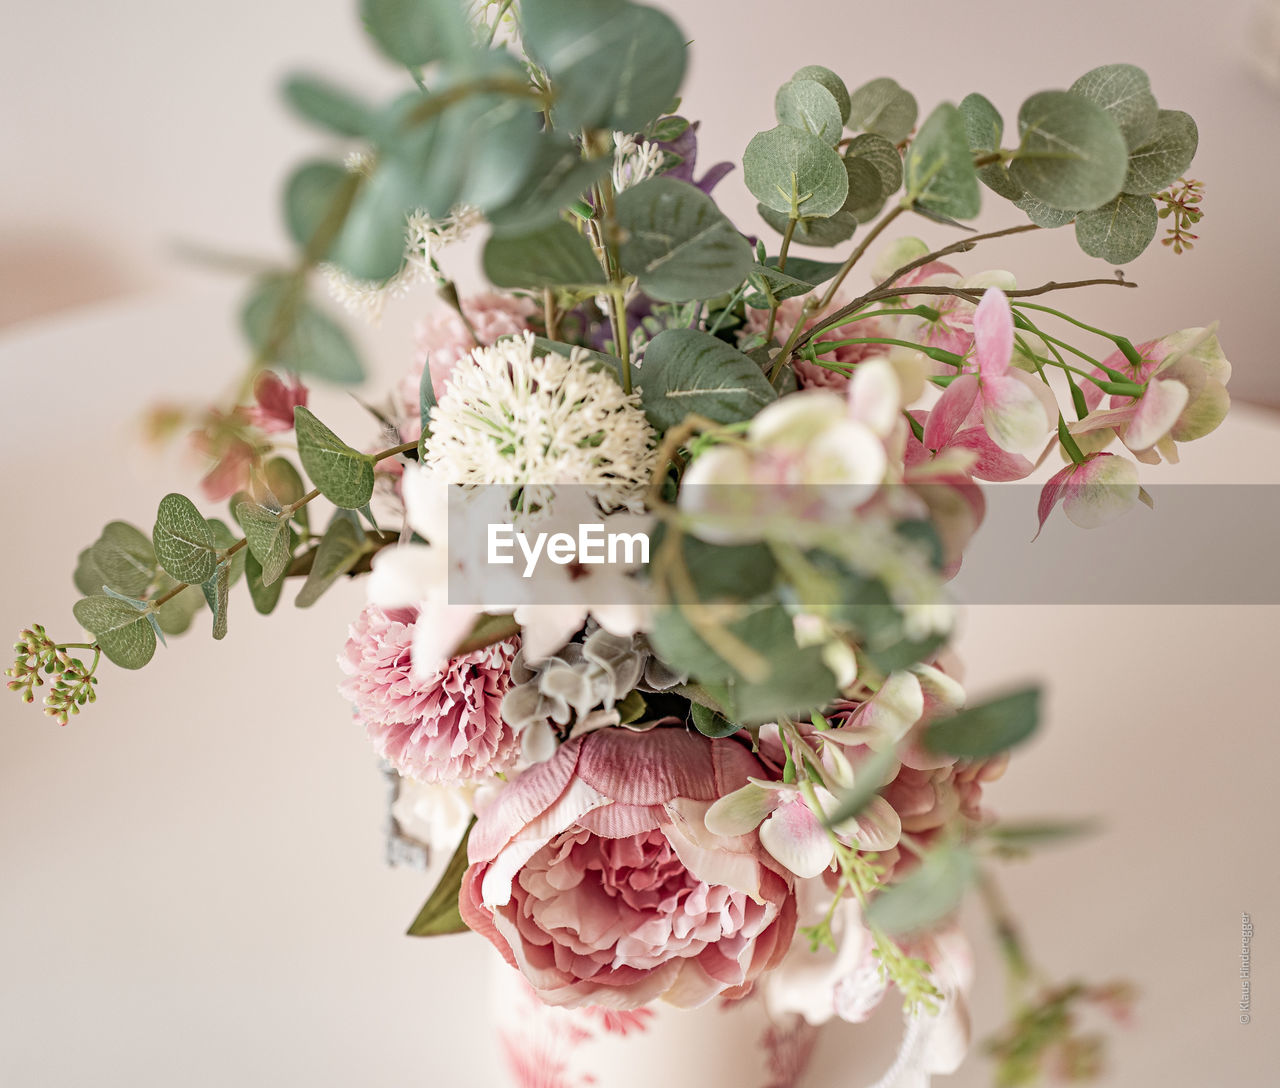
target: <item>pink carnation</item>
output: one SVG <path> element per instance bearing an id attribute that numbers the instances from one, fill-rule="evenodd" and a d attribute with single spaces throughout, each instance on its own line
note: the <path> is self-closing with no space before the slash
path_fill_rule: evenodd
<path id="1" fill-rule="evenodd" d="M 454 367 L 477 345 L 459 315 L 451 307 L 439 306 L 416 329 L 416 357 L 412 370 L 401 379 L 398 388 L 398 397 L 411 437 L 418 434 L 420 395 L 419 387 L 424 368 L 429 365 L 433 388 L 438 399 L 442 394 Z M 528 328 L 528 318 L 532 312 L 532 304 L 524 299 L 489 293 L 462 300 L 462 309 L 474 329 L 481 346 L 489 346 L 502 337 L 522 332 Z"/>
<path id="2" fill-rule="evenodd" d="M 455 657 L 425 680 L 414 680 L 410 653 L 417 613 L 414 609 L 383 610 L 373 605 L 366 607 L 351 628 L 339 665 L 347 677 L 339 689 L 352 703 L 376 750 L 404 775 L 428 783 L 450 783 L 487 777 L 510 768 L 519 754 L 519 740 L 500 715 L 500 704 L 511 684 L 510 664 L 519 645 L 514 639 Z"/>
<path id="3" fill-rule="evenodd" d="M 799 383 L 802 388 L 824 388 L 842 391 L 848 387 L 849 378 L 846 374 L 797 358 L 792 364 Z M 862 319 L 825 332 L 816 339 L 830 341 L 866 337 L 881 337 L 886 335 L 876 319 Z M 774 336 L 783 343 L 790 335 L 801 316 L 805 300 L 799 296 L 782 302 L 779 307 Z M 857 364 L 867 357 L 885 354 L 889 346 L 878 344 L 857 344 L 840 347 L 823 358 L 847 365 Z M 768 311 L 748 309 L 746 313 L 746 328 L 749 332 L 762 334 L 767 327 Z M 814 322 L 810 320 L 805 327 L 811 327 Z"/>
<path id="4" fill-rule="evenodd" d="M 619 1009 L 636 1008 L 659 997 L 679 1007 L 697 1007 L 719 995 L 740 997 L 785 955 L 795 929 L 791 876 L 764 851 L 756 834 L 724 836 L 709 833 L 703 818 L 711 804 L 764 770 L 747 748 L 735 740 L 713 740 L 673 727 L 643 732 L 606 728 L 569 741 L 549 760 L 524 773 L 483 810 L 469 840 L 470 865 L 463 882 L 459 907 L 468 926 L 490 940 L 513 966 L 518 967 L 547 1004 L 566 1006 L 598 1005 Z"/>

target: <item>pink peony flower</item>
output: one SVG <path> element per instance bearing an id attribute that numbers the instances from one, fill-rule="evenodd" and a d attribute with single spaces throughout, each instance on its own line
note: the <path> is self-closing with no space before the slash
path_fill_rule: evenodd
<path id="1" fill-rule="evenodd" d="M 426 676 L 415 680 L 411 662 L 411 647 L 418 614 L 414 609 L 383 610 L 370 604 L 352 626 L 339 665 L 347 677 L 339 689 L 352 703 L 377 751 L 406 776 L 428 783 L 450 784 L 490 777 L 511 767 L 519 755 L 519 740 L 500 715 L 501 700 L 511 685 L 509 668 L 519 644 L 512 639 L 452 659 Z"/>
<path id="2" fill-rule="evenodd" d="M 849 385 L 849 376 L 803 359 L 795 359 L 792 364 L 800 386 L 804 388 L 823 388 L 842 391 Z M 819 342 L 868 337 L 887 336 L 876 319 L 862 319 L 825 332 L 817 338 Z M 784 301 L 780 304 L 774 335 L 782 343 L 788 338 L 802 314 L 805 298 L 795 297 Z M 884 354 L 886 345 L 866 344 L 846 345 L 837 349 L 828 356 L 831 361 L 848 365 L 856 364 L 870 357 Z M 748 332 L 763 334 L 767 326 L 768 311 L 748 309 L 746 313 L 746 328 Z M 810 327 L 814 322 L 810 320 L 805 327 Z"/>
<path id="3" fill-rule="evenodd" d="M 454 367 L 477 345 L 459 315 L 451 307 L 439 306 L 416 329 L 416 357 L 413 367 L 401 380 L 397 388 L 397 398 L 402 411 L 408 440 L 419 433 L 420 407 L 420 384 L 424 368 L 429 366 L 433 387 L 438 399 L 442 395 Z M 462 309 L 474 329 L 480 346 L 489 346 L 502 337 L 519 333 L 529 328 L 528 319 L 533 309 L 529 301 L 509 296 L 489 293 L 462 300 Z"/>
<path id="4" fill-rule="evenodd" d="M 297 377 L 283 378 L 270 371 L 263 371 L 254 383 L 254 403 L 246 408 L 246 416 L 251 424 L 267 434 L 286 433 L 294 428 L 294 407 L 307 405 L 309 393 L 307 388 Z"/>
<path id="5" fill-rule="evenodd" d="M 792 878 L 762 849 L 756 833 L 725 837 L 708 832 L 704 817 L 713 802 L 764 771 L 746 747 L 734 740 L 713 740 L 672 727 L 644 732 L 606 728 L 567 742 L 550 759 L 524 773 L 481 812 L 469 842 L 470 865 L 463 882 L 459 905 L 466 924 L 490 940 L 513 966 L 518 967 L 548 1005 L 635 1008 L 660 997 L 677 1007 L 696 1007 L 719 995 L 740 997 L 787 952 L 795 929 Z"/>

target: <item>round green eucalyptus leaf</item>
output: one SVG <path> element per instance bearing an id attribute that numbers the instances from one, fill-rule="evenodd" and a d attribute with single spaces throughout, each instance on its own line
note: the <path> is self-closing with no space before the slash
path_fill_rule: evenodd
<path id="1" fill-rule="evenodd" d="M 843 120 L 837 100 L 821 83 L 810 79 L 794 78 L 779 89 L 775 97 L 775 113 L 779 122 L 807 132 L 819 138 L 824 143 L 834 147 L 843 134 Z"/>
<path id="2" fill-rule="evenodd" d="M 969 849 L 958 843 L 943 843 L 929 851 L 918 866 L 904 879 L 887 888 L 870 901 L 867 913 L 867 921 L 892 936 L 919 932 L 933 928 L 957 908 L 977 873 L 977 866 Z"/>
<path id="3" fill-rule="evenodd" d="M 837 245 L 852 237 L 858 226 L 858 219 L 849 211 L 842 210 L 829 217 L 805 218 L 798 221 L 793 233 L 793 242 L 800 244 L 824 248 Z M 780 233 L 785 232 L 789 216 L 759 204 L 756 209 L 766 223 Z"/>
<path id="4" fill-rule="evenodd" d="M 918 116 L 918 107 L 914 97 L 891 78 L 883 77 L 869 81 L 851 93 L 851 106 L 847 124 L 851 129 L 875 133 L 883 136 L 895 144 L 901 143 L 911 133 Z"/>
<path id="5" fill-rule="evenodd" d="M 193 584 L 202 583 L 212 576 L 217 566 L 217 544 L 212 529 L 189 498 L 177 493 L 169 493 L 159 503 L 152 539 L 155 556 L 166 572 L 178 581 Z"/>
<path id="6" fill-rule="evenodd" d="M 247 338 L 255 349 L 262 354 L 262 365 L 313 375 L 330 381 L 349 383 L 363 379 L 363 369 L 354 345 L 342 327 L 305 299 L 288 276 L 267 276 L 257 281 L 241 313 L 241 324 Z"/>
<path id="7" fill-rule="evenodd" d="M 1158 228 L 1159 216 L 1154 198 L 1146 195 L 1122 194 L 1099 209 L 1082 212 L 1076 217 L 1076 237 L 1081 249 L 1087 254 L 1117 265 L 1132 262 L 1144 251 L 1154 238 Z"/>
<path id="8" fill-rule="evenodd" d="M 904 165 L 904 186 L 907 196 L 919 207 L 938 216 L 959 219 L 975 217 L 980 209 L 980 191 L 961 113 L 955 106 L 943 102 L 930 114 L 907 150 Z"/>
<path id="9" fill-rule="evenodd" d="M 1026 195 L 1022 187 L 1015 182 L 1011 176 L 1007 166 L 999 163 L 991 163 L 978 168 L 977 175 L 980 181 L 998 195 L 1008 200 L 1015 202 L 1021 199 Z"/>
<path id="10" fill-rule="evenodd" d="M 372 176 L 361 184 L 329 253 L 330 259 L 357 280 L 376 283 L 392 279 L 401 269 L 405 261 L 407 216 L 413 209 L 412 183 L 406 167 L 393 161 L 380 164 Z"/>
<path id="11" fill-rule="evenodd" d="M 343 136 L 354 137 L 366 135 L 371 131 L 374 122 L 372 112 L 368 106 L 349 93 L 323 79 L 309 75 L 297 74 L 287 79 L 282 89 L 285 100 L 299 116 L 321 127 Z"/>
<path id="12" fill-rule="evenodd" d="M 497 287 L 529 288 L 602 285 L 606 280 L 594 251 L 585 238 L 566 221 L 555 220 L 539 228 L 519 234 L 494 234 L 487 240 L 483 255 L 484 273 L 491 283 Z"/>
<path id="13" fill-rule="evenodd" d="M 157 639 L 148 614 L 125 601 L 103 595 L 84 597 L 73 606 L 73 612 L 77 621 L 94 635 L 105 656 L 115 664 L 125 669 L 139 669 L 146 665 L 154 655 Z"/>
<path id="14" fill-rule="evenodd" d="M 1123 134 L 1114 119 L 1099 105 L 1066 91 L 1045 91 L 1032 96 L 1024 102 L 1018 116 L 1021 141 L 1010 167 L 1011 178 L 1031 196 L 1051 206 L 1064 209 L 1088 209 L 1100 207 L 1120 193 L 1127 169 L 1128 153 Z"/>
<path id="15" fill-rule="evenodd" d="M 764 206 L 788 215 L 797 206 L 803 217 L 827 217 L 841 210 L 848 192 L 848 178 L 840 155 L 818 137 L 787 125 L 781 125 L 753 137 L 744 153 L 743 164 L 747 187 Z"/>
<path id="16" fill-rule="evenodd" d="M 1110 64 L 1090 70 L 1072 84 L 1070 91 L 1100 106 L 1117 122 L 1124 136 L 1127 146 L 1131 151 L 1147 142 L 1156 123 L 1158 110 L 1157 100 L 1151 92 L 1148 76 L 1142 69 L 1130 64 Z"/>
<path id="17" fill-rule="evenodd" d="M 850 213 L 861 224 L 875 218 L 885 203 L 884 178 L 873 162 L 863 158 L 845 155 L 844 164 L 848 178 L 849 193 L 842 211 Z"/>
<path id="18" fill-rule="evenodd" d="M 474 47 L 472 35 L 458 0 L 362 0 L 360 11 L 364 28 L 387 56 L 411 68 L 416 68 L 445 58 L 460 59 L 470 53 Z"/>
<path id="19" fill-rule="evenodd" d="M 706 299 L 734 290 L 746 277 L 754 260 L 749 243 L 720 211 L 712 199 L 692 185 L 676 179 L 659 177 L 647 180 L 621 193 L 617 200 L 617 220 L 625 235 L 618 253 L 623 269 L 635 275 L 642 290 L 655 300 L 675 302 Z"/>
<path id="20" fill-rule="evenodd" d="M 993 151 L 1000 148 L 1003 135 L 1003 118 L 996 108 L 983 94 L 971 93 L 962 100 L 958 108 L 963 119 L 967 141 L 970 148 L 975 151 Z"/>
<path id="21" fill-rule="evenodd" d="M 1044 229 L 1056 229 L 1070 224 L 1076 217 L 1077 211 L 1052 207 L 1025 194 L 1015 202 L 1015 206 L 1026 213 L 1031 221 Z"/>
<path id="22" fill-rule="evenodd" d="M 99 582 L 85 592 L 100 593 L 104 585 L 119 593 L 132 597 L 142 597 L 157 575 L 157 561 L 152 542 L 139 530 L 132 525 L 122 521 L 113 521 L 106 526 L 91 551 L 99 576 Z"/>
<path id="23" fill-rule="evenodd" d="M 689 328 L 663 330 L 650 341 L 645 354 L 642 404 L 647 416 L 657 429 L 664 430 L 679 425 L 691 412 L 722 423 L 733 423 L 748 419 L 777 399 L 777 394 L 755 361 L 705 331 Z"/>
<path id="24" fill-rule="evenodd" d="M 835 99 L 839 110 L 842 124 L 849 119 L 851 104 L 849 92 L 842 78 L 832 70 L 820 65 L 808 65 L 801 68 L 794 73 L 792 80 L 812 80 L 822 85 Z"/>
<path id="25" fill-rule="evenodd" d="M 1182 111 L 1160 110 L 1155 121 L 1149 140 L 1131 153 L 1123 185 L 1125 193 L 1150 194 L 1160 191 L 1178 179 L 1191 164 L 1198 146 L 1198 128 L 1192 117 Z"/>
<path id="26" fill-rule="evenodd" d="M 311 161 L 300 166 L 289 177 L 284 190 L 284 216 L 290 235 L 300 248 L 308 249 L 316 235 L 338 216 L 349 199 L 347 191 L 353 178 L 341 164 L 327 161 Z M 317 256 L 324 257 L 333 248 L 331 244 Z"/>
<path id="27" fill-rule="evenodd" d="M 882 180 L 882 196 L 886 198 L 894 194 L 901 187 L 903 175 L 902 157 L 894 144 L 882 136 L 872 133 L 863 133 L 853 138 L 846 148 L 845 159 L 855 158 L 868 162 L 875 167 Z"/>
<path id="28" fill-rule="evenodd" d="M 523 42 L 530 55 L 548 72 L 555 94 L 554 117 L 559 128 L 567 130 L 596 129 L 637 132 L 666 111 L 678 91 L 686 68 L 686 36 L 670 18 L 656 9 L 618 0 L 598 0 L 585 4 L 580 0 L 522 0 L 520 11 Z"/>
<path id="29" fill-rule="evenodd" d="M 369 503 L 375 482 L 372 458 L 348 446 L 306 407 L 296 406 L 295 411 L 295 431 L 300 459 L 305 471 L 319 491 L 339 508 L 358 510 Z M 261 545 L 256 548 L 242 509 L 237 509 L 237 519 L 245 529 L 251 548 L 263 566 L 267 584 L 275 580 L 275 573 L 268 564 L 268 556 L 278 562 L 278 544 L 275 539 L 276 527 L 269 522 L 266 511 L 256 516 Z M 280 533 L 287 532 L 287 519 L 282 519 L 279 528 Z"/>

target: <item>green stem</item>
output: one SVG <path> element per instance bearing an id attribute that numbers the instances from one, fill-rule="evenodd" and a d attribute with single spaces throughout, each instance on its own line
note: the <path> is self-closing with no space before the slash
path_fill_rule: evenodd
<path id="1" fill-rule="evenodd" d="M 1021 302 L 1016 304 L 1016 309 L 1032 309 L 1048 313 L 1082 329 L 1114 343 L 1132 365 L 1139 368 L 1145 361 L 1128 338 L 1085 323 L 1061 311 L 1040 304 Z M 1114 376 L 1118 376 L 1118 372 L 1112 371 L 1104 367 Z"/>
<path id="2" fill-rule="evenodd" d="M 777 267 L 779 272 L 784 272 L 789 250 L 798 218 L 793 214 L 788 220 L 781 243 Z M 764 336 L 766 344 L 772 339 L 776 324 L 776 320 L 780 303 L 775 297 L 766 279 L 765 289 L 770 301 L 770 311 Z"/>

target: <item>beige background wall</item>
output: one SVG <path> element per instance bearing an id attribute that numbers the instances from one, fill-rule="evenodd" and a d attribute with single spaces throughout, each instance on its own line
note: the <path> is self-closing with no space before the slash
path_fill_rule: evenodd
<path id="1" fill-rule="evenodd" d="M 104 675 L 102 703 L 66 730 L 0 701 L 0 1086 L 425 1085 L 466 1088 L 490 1083 L 478 941 L 419 944 L 399 935 L 426 891 L 421 877 L 381 865 L 382 784 L 334 686 L 333 658 L 362 594 L 346 585 L 309 612 L 261 620 L 240 599 L 226 643 L 178 639 L 146 673 Z M 190 466 L 148 458 L 127 440 L 128 425 L 150 395 L 196 396 L 231 380 L 242 359 L 228 314 L 237 283 L 173 261 L 178 239 L 267 256 L 280 252 L 273 193 L 288 163 L 322 142 L 289 121 L 271 99 L 280 73 L 303 63 L 384 91 L 398 82 L 362 45 L 348 0 L 22 5 L 6 0 L 0 46 L 0 139 L 5 165 L 0 207 L 0 345 L 0 503 L 12 514 L 0 544 L 3 631 L 37 619 L 68 625 L 74 555 L 112 515 L 147 524 L 159 493 L 193 487 Z M 991 794 L 1008 816 L 1101 814 L 1106 835 L 1012 870 L 1008 886 L 1036 948 L 1055 975 L 1132 976 L 1146 993 L 1135 1029 L 1119 1038 L 1110 1088 L 1270 1085 L 1274 1066 L 1276 910 L 1273 668 L 1276 609 L 974 609 L 963 641 L 976 691 L 1039 674 L 1050 682 L 1049 727 Z M 687 2 L 678 14 L 695 43 L 687 111 L 705 119 L 705 161 L 736 157 L 754 130 L 770 125 L 772 90 L 802 63 L 826 63 L 856 81 L 892 71 L 927 103 L 980 89 L 1012 116 L 1025 92 L 1068 83 L 1092 64 L 1127 58 L 1148 67 L 1162 104 L 1191 107 L 1202 124 L 1200 175 L 1210 183 L 1202 247 L 1180 260 L 1157 248 L 1130 269 L 1143 293 L 1092 293 L 1087 314 L 1142 336 L 1221 316 L 1238 392 L 1280 402 L 1271 347 L 1279 233 L 1269 180 L 1280 172 L 1280 96 L 1248 68 L 1250 3 L 1075 2 L 1068 10 L 1009 3 L 879 5 L 806 0 L 772 4 Z M 1190 450 L 1184 479 L 1276 481 L 1280 439 L 1269 417 L 1242 413 L 1230 427 Z M 1095 269 L 1065 237 L 997 247 L 969 267 L 1014 266 L 1025 281 Z M 1256 1023 L 1236 1024 L 1235 959 L 1241 909 L 1255 914 Z M 384 376 L 403 368 L 415 306 L 400 306 L 368 341 Z M 975 914 L 982 967 L 975 1000 L 980 1035 L 1002 1017 L 999 970 Z M 745 228 L 755 220 L 736 174 L 722 185 L 726 204 Z M 949 1083 L 968 1088 L 989 1083 L 978 1062 Z M 356 416 L 340 393 L 326 393 L 323 413 Z"/>

